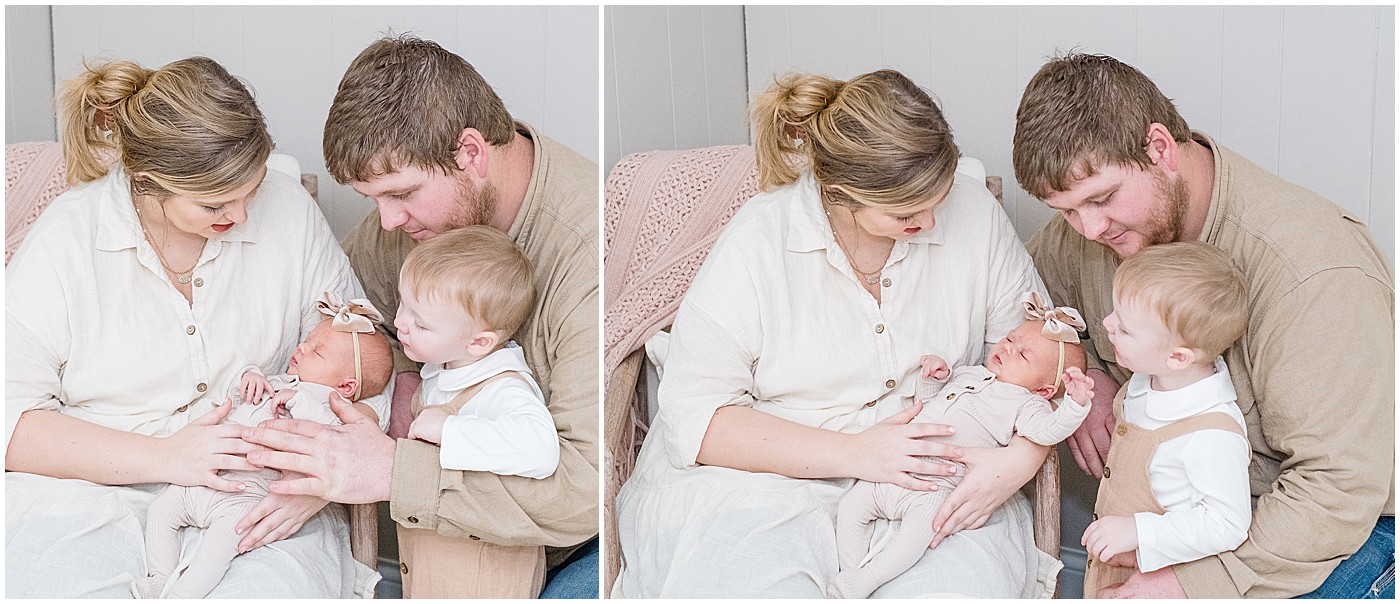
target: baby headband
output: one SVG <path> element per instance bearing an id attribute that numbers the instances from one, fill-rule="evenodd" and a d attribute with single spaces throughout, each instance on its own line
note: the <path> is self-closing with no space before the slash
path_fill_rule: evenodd
<path id="1" fill-rule="evenodd" d="M 1064 369 L 1065 353 L 1065 343 L 1080 343 L 1078 332 L 1087 329 L 1086 324 L 1077 310 L 1068 306 L 1054 307 L 1036 291 L 1029 291 L 1022 296 L 1025 317 L 1029 320 L 1041 320 L 1045 323 L 1040 335 L 1059 343 L 1059 361 L 1055 376 L 1054 390 L 1058 391 Z"/>
<path id="2" fill-rule="evenodd" d="M 339 294 L 332 292 L 323 292 L 316 302 L 317 310 L 332 319 L 331 328 L 336 331 L 351 333 L 354 346 L 356 389 L 351 401 L 359 401 L 362 384 L 361 353 L 358 337 L 359 333 L 375 333 L 375 325 L 383 321 L 383 315 L 366 299 L 360 298 L 343 301 Z"/>

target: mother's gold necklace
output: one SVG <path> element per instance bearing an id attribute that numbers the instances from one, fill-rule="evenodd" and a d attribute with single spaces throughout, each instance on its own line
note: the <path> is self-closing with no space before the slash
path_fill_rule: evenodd
<path id="1" fill-rule="evenodd" d="M 869 272 L 861 270 L 856 263 L 856 258 L 853 252 L 847 248 L 839 233 L 838 229 L 835 227 L 834 220 L 829 209 L 824 208 L 828 220 L 828 224 L 839 247 L 846 256 L 849 264 L 854 272 L 859 276 L 869 285 L 875 285 L 883 271 L 883 265 L 874 272 Z"/>
<path id="2" fill-rule="evenodd" d="M 164 269 L 177 279 L 181 285 L 190 283 L 193 271 L 198 263 L 198 256 L 194 263 L 186 270 L 182 271 L 178 271 L 172 268 L 163 255 L 160 249 L 153 240 L 149 231 L 144 223 L 140 206 L 135 208 L 138 215 L 138 223 L 146 240 L 157 256 L 158 260 Z"/>

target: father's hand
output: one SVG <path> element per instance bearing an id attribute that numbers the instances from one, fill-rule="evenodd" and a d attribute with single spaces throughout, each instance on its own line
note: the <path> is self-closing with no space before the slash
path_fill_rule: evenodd
<path id="1" fill-rule="evenodd" d="M 1116 422 L 1113 412 L 1113 401 L 1120 386 L 1107 373 L 1097 369 L 1090 369 L 1085 373 L 1095 384 L 1092 406 L 1082 424 L 1066 441 L 1076 462 L 1083 471 L 1101 479 L 1108 454 L 1112 431 Z"/>
<path id="2" fill-rule="evenodd" d="M 1146 598 L 1155 599 L 1164 599 L 1168 598 L 1179 599 L 1187 597 L 1171 565 L 1158 570 L 1146 573 L 1134 572 L 1129 579 L 1120 585 L 1110 587 L 1100 590 L 1099 597 L 1119 599 L 1129 598 L 1138 599 Z"/>
<path id="3" fill-rule="evenodd" d="M 243 440 L 273 449 L 250 453 L 247 460 L 255 465 L 298 473 L 306 477 L 286 478 L 270 483 L 269 490 L 274 493 L 315 496 L 340 503 L 368 503 L 388 500 L 391 492 L 392 470 L 396 448 L 395 440 L 380 431 L 378 424 L 359 412 L 347 401 L 332 393 L 330 397 L 331 408 L 345 425 L 333 426 L 303 420 L 285 419 L 264 421 L 258 427 L 244 429 Z"/>

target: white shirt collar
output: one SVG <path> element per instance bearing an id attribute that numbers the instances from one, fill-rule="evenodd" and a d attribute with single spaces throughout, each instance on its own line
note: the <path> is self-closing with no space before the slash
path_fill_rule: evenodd
<path id="1" fill-rule="evenodd" d="M 445 393 L 455 393 L 506 371 L 513 371 L 530 374 L 530 370 L 525 361 L 523 350 L 513 341 L 509 341 L 504 347 L 475 362 L 453 369 L 444 369 L 442 364 L 425 364 L 419 373 L 424 381 L 424 389 L 432 388 Z"/>
<path id="2" fill-rule="evenodd" d="M 789 219 L 786 250 L 796 252 L 805 252 L 825 249 L 839 251 L 825 208 L 822 203 L 817 183 L 810 171 L 804 171 L 793 184 L 792 207 L 788 213 Z M 904 246 L 911 244 L 942 243 L 941 229 L 936 226 L 932 230 L 923 231 L 908 239 L 897 241 L 890 258 L 896 259 L 904 257 Z"/>
<path id="3" fill-rule="evenodd" d="M 1150 388 L 1151 376 L 1141 373 L 1134 374 L 1128 384 L 1127 397 L 1135 402 L 1149 419 L 1161 422 L 1171 422 L 1201 414 L 1218 405 L 1235 401 L 1237 396 L 1223 357 L 1218 357 L 1215 362 L 1213 374 L 1194 383 L 1178 389 L 1169 391 L 1157 391 Z"/>

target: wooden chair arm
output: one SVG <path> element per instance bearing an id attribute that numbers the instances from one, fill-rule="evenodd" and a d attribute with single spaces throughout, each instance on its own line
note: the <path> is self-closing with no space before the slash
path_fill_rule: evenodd
<path id="1" fill-rule="evenodd" d="M 376 504 L 353 504 L 346 506 L 350 522 L 350 538 L 352 555 L 354 559 L 373 569 L 377 569 L 378 549 Z"/>

